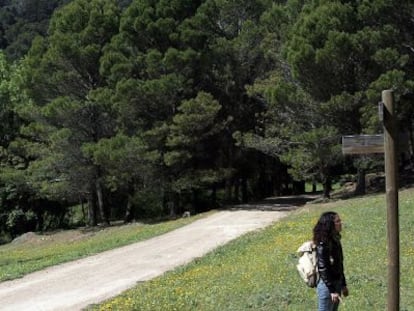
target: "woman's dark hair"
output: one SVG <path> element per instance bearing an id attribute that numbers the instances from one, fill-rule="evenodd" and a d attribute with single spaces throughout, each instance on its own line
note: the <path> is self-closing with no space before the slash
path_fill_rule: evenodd
<path id="1" fill-rule="evenodd" d="M 317 223 L 313 229 L 313 239 L 314 243 L 318 244 L 320 242 L 327 242 L 330 240 L 337 234 L 335 228 L 335 224 L 334 220 L 337 215 L 337 213 L 333 212 L 324 212 L 320 217 Z"/>

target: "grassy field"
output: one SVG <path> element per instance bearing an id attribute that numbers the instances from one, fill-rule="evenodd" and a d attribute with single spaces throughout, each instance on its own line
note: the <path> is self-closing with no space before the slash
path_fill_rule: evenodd
<path id="1" fill-rule="evenodd" d="M 210 214 L 215 212 L 211 212 L 197 215 L 190 218 L 181 218 L 176 220 L 153 224 L 144 224 L 138 223 L 121 226 L 116 226 L 101 228 L 77 230 L 68 230 L 52 234 L 38 235 L 31 234 L 19 243 L 12 243 L 0 246 L 0 281 L 14 279 L 43 268 L 95 254 L 100 252 L 147 239 L 171 231 Z"/>
<path id="2" fill-rule="evenodd" d="M 337 211 L 345 223 L 343 234 L 343 244 L 345 255 L 345 264 L 350 296 L 344 300 L 341 310 L 369 311 L 386 310 L 387 288 L 386 211 L 385 194 L 380 194 L 322 204 L 308 205 L 279 222 L 263 230 L 248 234 L 183 267 L 140 285 L 98 306 L 90 306 L 92 310 L 189 311 L 240 311 L 244 310 L 265 311 L 285 310 L 300 311 L 316 310 L 316 291 L 305 286 L 300 279 L 295 269 L 297 248 L 303 241 L 310 239 L 312 227 L 321 213 L 330 210 Z M 401 271 L 401 310 L 405 311 L 414 310 L 414 189 L 400 191 L 399 202 L 400 207 Z"/>

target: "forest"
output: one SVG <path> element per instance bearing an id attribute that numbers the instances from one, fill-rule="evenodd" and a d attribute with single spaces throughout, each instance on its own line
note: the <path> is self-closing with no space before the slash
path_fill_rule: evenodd
<path id="1" fill-rule="evenodd" d="M 347 176 L 358 182 L 356 191 L 363 194 L 365 174 L 383 169 L 383 156 L 344 156 L 341 151 L 341 136 L 382 133 L 383 127 L 377 112 L 382 90 L 393 89 L 398 115 L 398 129 L 407 139 L 400 161 L 402 170 L 411 166 L 413 158 L 414 82 L 414 4 L 407 0 L 123 0 L 0 0 L 0 241 L 5 242 L 26 231 L 43 231 L 67 227 L 73 206 L 80 207 L 84 214 L 79 225 L 107 225 L 116 220 L 130 221 L 154 217 L 179 215 L 188 210 L 193 214 L 230 204 L 253 201 L 266 197 L 305 192 L 304 183 L 323 184 L 323 196 L 329 197 L 332 184 Z"/>

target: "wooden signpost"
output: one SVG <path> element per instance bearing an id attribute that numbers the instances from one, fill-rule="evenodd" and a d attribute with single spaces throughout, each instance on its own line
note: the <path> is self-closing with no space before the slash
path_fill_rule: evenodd
<path id="1" fill-rule="evenodd" d="M 388 257 L 388 297 L 387 301 L 388 307 L 387 311 L 398 311 L 400 308 L 400 263 L 399 240 L 398 197 L 398 165 L 397 156 L 398 136 L 396 126 L 396 119 L 393 95 L 392 90 L 384 90 L 382 93 L 382 102 L 379 107 L 380 118 L 383 122 L 384 130 L 384 135 L 364 135 L 342 136 L 342 150 L 344 154 L 361 154 L 384 153 L 386 188 L 387 216 L 387 235 Z"/>
<path id="2" fill-rule="evenodd" d="M 387 213 L 387 230 L 388 252 L 388 311 L 396 311 L 400 310 L 400 290 L 399 286 L 400 280 L 400 262 L 399 245 L 398 192 L 398 167 L 397 154 L 398 138 L 396 126 L 396 116 L 392 91 L 385 89 L 382 93 L 382 100 L 384 104 L 384 138 L 386 189 Z"/>

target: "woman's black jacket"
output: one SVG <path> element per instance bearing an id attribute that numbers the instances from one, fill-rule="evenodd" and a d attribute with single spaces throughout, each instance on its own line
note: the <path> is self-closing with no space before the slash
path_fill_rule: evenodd
<path id="1" fill-rule="evenodd" d="M 346 287 L 346 281 L 344 273 L 343 258 L 343 253 L 341 244 L 340 240 L 340 236 L 334 238 L 327 242 L 318 242 L 316 246 L 318 267 L 319 274 L 320 278 L 326 285 L 331 293 L 338 292 L 334 285 L 340 282 L 341 288 Z"/>

